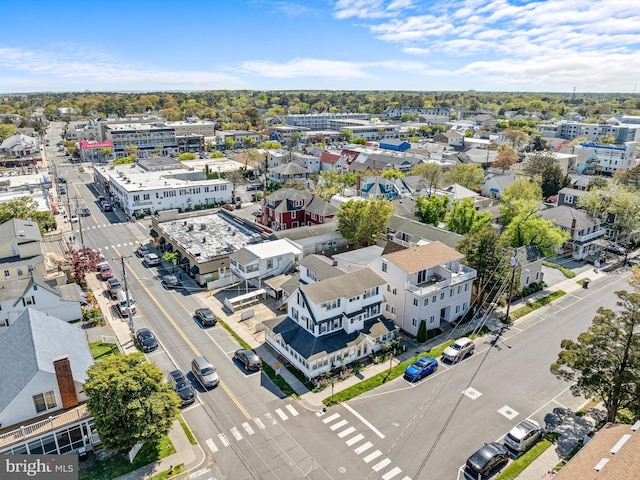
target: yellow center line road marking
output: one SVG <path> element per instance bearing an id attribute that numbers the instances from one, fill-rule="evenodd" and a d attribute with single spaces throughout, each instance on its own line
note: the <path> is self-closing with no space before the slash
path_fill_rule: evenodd
<path id="1" fill-rule="evenodd" d="M 192 342 L 187 337 L 164 308 L 157 300 L 151 292 L 144 284 L 139 276 L 129 267 L 130 272 L 144 290 L 164 315 L 177 332 L 184 340 L 197 357 L 202 355 Z M 229 397 L 242 413 L 249 421 L 253 418 L 247 411 L 233 394 L 221 380 L 218 385 L 226 392 Z M 180 302 L 176 302 L 189 314 L 190 313 Z M 122 255 L 115 246 L 114 249 L 119 257 Z"/>

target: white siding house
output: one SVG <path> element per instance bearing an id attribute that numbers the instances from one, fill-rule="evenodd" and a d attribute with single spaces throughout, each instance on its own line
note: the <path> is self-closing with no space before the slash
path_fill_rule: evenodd
<path id="1" fill-rule="evenodd" d="M 283 239 L 251 245 L 247 245 L 230 255 L 230 269 L 233 274 L 250 285 L 261 288 L 263 279 L 285 273 L 293 268 L 303 256 L 302 248 L 288 239 Z"/>

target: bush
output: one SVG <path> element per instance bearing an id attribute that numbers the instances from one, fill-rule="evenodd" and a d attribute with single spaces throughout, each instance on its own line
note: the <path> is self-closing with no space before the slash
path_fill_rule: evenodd
<path id="1" fill-rule="evenodd" d="M 427 331 L 426 322 L 425 320 L 421 320 L 420 324 L 416 339 L 419 343 L 423 343 L 427 341 L 428 337 Z"/>
<path id="2" fill-rule="evenodd" d="M 427 339 L 430 339 L 435 337 L 441 334 L 442 332 L 443 331 L 439 328 L 435 328 L 427 331 Z"/>

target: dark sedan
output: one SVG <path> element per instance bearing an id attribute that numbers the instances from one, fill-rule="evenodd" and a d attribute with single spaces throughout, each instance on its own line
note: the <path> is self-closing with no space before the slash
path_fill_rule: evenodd
<path id="1" fill-rule="evenodd" d="M 135 342 L 145 353 L 153 351 L 158 348 L 158 342 L 154 334 L 150 330 L 146 328 L 142 328 L 137 331 L 135 335 Z"/>
<path id="2" fill-rule="evenodd" d="M 215 326 L 217 322 L 217 318 L 209 308 L 196 309 L 195 314 L 196 318 L 198 319 L 202 326 Z"/>
<path id="3" fill-rule="evenodd" d="M 472 472 L 475 476 L 486 477 L 492 472 L 504 466 L 509 460 L 509 454 L 507 448 L 502 444 L 495 442 L 491 442 L 478 450 L 471 456 L 467 460 L 466 465 L 468 470 Z"/>
<path id="4" fill-rule="evenodd" d="M 182 407 L 188 405 L 194 402 L 196 397 L 196 392 L 192 385 L 187 380 L 183 373 L 179 370 L 174 370 L 169 373 L 168 380 L 173 390 L 177 393 L 180 398 Z"/>
<path id="5" fill-rule="evenodd" d="M 253 351 L 244 349 L 241 349 L 234 352 L 234 359 L 235 359 L 242 363 L 245 369 L 251 371 L 256 371 L 261 369 L 262 364 L 261 360 L 257 354 Z"/>

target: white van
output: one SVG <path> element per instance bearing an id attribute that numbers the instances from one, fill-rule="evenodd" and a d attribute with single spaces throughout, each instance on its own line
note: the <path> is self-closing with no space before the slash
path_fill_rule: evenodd
<path id="1" fill-rule="evenodd" d="M 150 267 L 152 266 L 156 266 L 161 264 L 161 259 L 154 253 L 148 253 L 144 255 L 144 261 L 146 265 Z"/>
<path id="2" fill-rule="evenodd" d="M 130 293 L 129 295 L 129 299 L 127 299 L 127 292 L 123 289 L 118 290 L 117 298 L 118 310 L 122 316 L 128 316 L 130 310 L 132 314 L 135 314 L 136 312 L 135 302 Z M 129 309 L 126 307 L 129 303 Z"/>

